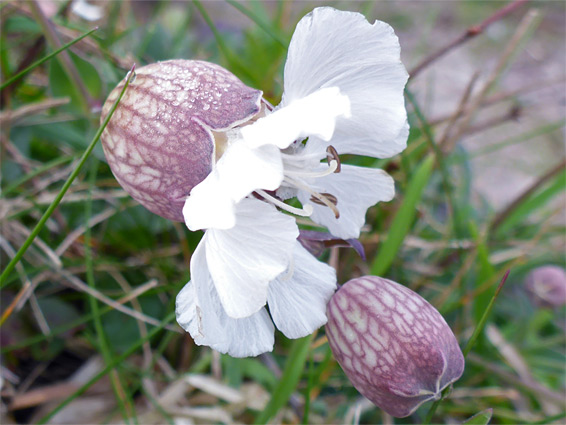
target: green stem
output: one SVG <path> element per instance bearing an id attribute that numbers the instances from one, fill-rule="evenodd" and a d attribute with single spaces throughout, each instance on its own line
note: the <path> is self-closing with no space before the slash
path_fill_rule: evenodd
<path id="1" fill-rule="evenodd" d="M 102 133 L 106 127 L 126 90 L 134 73 L 135 65 L 134 65 L 126 78 L 126 82 L 119 96 L 113 105 L 106 118 L 82 156 L 78 165 L 71 174 L 54 200 L 50 205 L 28 237 L 22 246 L 6 267 L 0 276 L 0 289 L 8 276 L 18 262 L 20 261 L 24 254 L 42 229 L 47 221 L 59 204 L 76 177 L 79 173 L 86 161 L 96 145 Z M 0 321 L 0 326 L 3 324 Z"/>
<path id="2" fill-rule="evenodd" d="M 95 28 L 85 33 L 79 37 L 62 46 L 48 55 L 37 61 L 26 68 L 17 74 L 11 77 L 0 85 L 0 90 L 2 90 L 32 70 L 60 53 L 84 38 L 88 36 L 98 29 L 96 26 Z"/>
<path id="3" fill-rule="evenodd" d="M 77 95 L 83 109 L 86 114 L 90 114 L 90 109 L 92 104 L 92 100 L 70 55 L 65 51 L 63 51 L 59 60 L 69 79 Z M 53 49 L 61 48 L 61 43 L 54 29 L 51 21 L 46 16 L 37 2 L 37 0 L 32 0 L 29 2 L 32 13 L 38 21 L 43 30 L 44 36 Z"/>
<path id="4" fill-rule="evenodd" d="M 98 159 L 91 162 L 91 169 L 89 179 L 89 195 L 85 205 L 85 220 L 86 228 L 84 236 L 85 262 L 87 283 L 91 288 L 96 289 L 94 274 L 93 260 L 91 244 L 92 236 L 91 228 L 88 223 L 92 215 L 92 191 L 96 183 Z M 93 315 L 93 321 L 99 347 L 106 364 L 110 364 L 112 360 L 112 355 L 103 327 L 98 302 L 94 296 L 88 296 L 90 308 Z M 129 411 L 131 411 L 131 405 L 128 401 L 126 389 L 121 385 L 119 372 L 117 368 L 111 370 L 111 383 L 117 403 L 126 424 L 129 424 Z"/>

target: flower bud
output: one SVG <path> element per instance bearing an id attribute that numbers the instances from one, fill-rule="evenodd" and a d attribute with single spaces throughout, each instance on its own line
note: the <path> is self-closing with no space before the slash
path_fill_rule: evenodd
<path id="1" fill-rule="evenodd" d="M 327 307 L 328 322 L 326 326 L 327 337 L 334 356 L 356 389 L 363 395 L 386 412 L 395 417 L 404 417 L 410 415 L 424 402 L 439 398 L 443 389 L 462 375 L 464 368 L 464 358 L 454 334 L 438 311 L 418 294 L 392 281 L 374 276 L 366 276 L 351 280 L 342 286 L 331 299 Z"/>
<path id="2" fill-rule="evenodd" d="M 171 60 L 151 64 L 138 69 L 101 137 L 104 152 L 113 173 L 120 184 L 131 196 L 151 211 L 166 218 L 177 221 L 184 221 L 182 210 L 185 200 L 192 188 L 202 181 L 210 172 L 217 157 L 222 153 L 222 143 L 226 141 L 226 131 L 249 120 L 259 112 L 262 92 L 245 86 L 236 76 L 219 66 L 208 62 L 188 60 Z M 103 107 L 101 121 L 105 119 L 124 86 L 123 80 L 110 94 Z"/>
<path id="3" fill-rule="evenodd" d="M 528 293 L 531 299 L 537 306 L 550 308 L 555 307 L 559 307 L 566 304 L 566 271 L 561 267 L 553 265 L 545 265 L 532 270 L 527 276 L 525 285 Z"/>

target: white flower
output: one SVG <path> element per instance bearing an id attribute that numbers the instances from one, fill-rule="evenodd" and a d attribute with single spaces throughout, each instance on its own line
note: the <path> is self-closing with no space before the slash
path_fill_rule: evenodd
<path id="1" fill-rule="evenodd" d="M 272 349 L 274 329 L 265 307 L 267 302 L 273 322 L 287 337 L 296 338 L 307 335 L 326 322 L 325 305 L 335 289 L 335 275 L 333 269 L 317 260 L 297 242 L 298 230 L 293 218 L 277 209 L 304 216 L 328 228 L 334 236 L 345 239 L 358 237 L 368 208 L 378 202 L 391 200 L 394 194 L 394 182 L 384 171 L 340 164 L 339 154 L 355 154 L 383 158 L 397 154 L 405 148 L 409 129 L 402 94 L 408 76 L 400 60 L 399 42 L 390 26 L 378 20 L 371 26 L 361 14 L 324 7 L 315 9 L 298 23 L 290 44 L 284 74 L 284 92 L 281 104 L 271 111 L 266 107 L 260 118 L 228 132 L 225 138 L 216 140 L 216 150 L 222 154 L 207 178 L 192 189 L 183 209 L 186 225 L 192 230 L 207 229 L 191 261 L 191 280 L 177 297 L 177 320 L 198 343 L 235 356 L 256 355 Z M 304 208 L 293 207 L 282 201 L 296 196 Z"/>

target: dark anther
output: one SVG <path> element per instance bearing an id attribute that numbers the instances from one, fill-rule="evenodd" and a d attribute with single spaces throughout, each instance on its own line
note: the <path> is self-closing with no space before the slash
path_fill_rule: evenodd
<path id="1" fill-rule="evenodd" d="M 338 209 L 336 208 L 337 204 L 337 197 L 329 193 L 324 193 L 318 194 L 319 193 L 311 195 L 310 201 L 316 204 L 329 207 L 333 212 L 337 220 L 340 216 Z"/>
<path id="2" fill-rule="evenodd" d="M 333 172 L 338 173 L 341 171 L 341 164 L 339 156 L 335 148 L 331 145 L 329 145 L 326 150 L 327 154 L 327 161 L 330 163 L 331 160 L 335 160 L 337 163 L 337 167 L 335 171 Z"/>

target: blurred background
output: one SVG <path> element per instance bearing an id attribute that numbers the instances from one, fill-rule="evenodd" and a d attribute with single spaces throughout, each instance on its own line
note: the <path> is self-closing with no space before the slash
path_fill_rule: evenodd
<path id="1" fill-rule="evenodd" d="M 368 211 L 366 231 L 360 237 L 368 259 L 364 261 L 352 250 L 335 248 L 321 257 L 338 265 L 339 283 L 368 273 L 390 278 L 418 292 L 442 313 L 463 347 L 480 321 L 507 269 L 510 273 L 480 337 L 467 358 L 466 372 L 434 414 L 434 423 L 460 423 L 481 410 L 493 409 L 492 424 L 565 423 L 565 372 L 566 234 L 565 195 L 566 53 L 565 49 L 566 3 L 551 1 L 382 1 L 354 2 L 230 1 L 41 1 L 33 2 L 8 1 L 0 3 L 1 143 L 0 259 L 3 271 L 59 193 L 99 128 L 100 109 L 107 95 L 135 63 L 138 67 L 156 61 L 175 58 L 207 60 L 222 65 L 275 104 L 280 101 L 287 44 L 299 19 L 318 5 L 362 12 L 370 22 L 379 19 L 392 24 L 401 43 L 402 59 L 411 75 L 406 95 L 411 127 L 408 149 L 393 159 L 345 158 L 349 162 L 386 169 L 396 180 L 397 198 Z M 1 423 L 177 423 L 422 423 L 430 406 L 426 405 L 406 419 L 393 419 L 366 401 L 353 388 L 333 358 L 322 329 L 314 336 L 294 342 L 277 333 L 275 351 L 257 358 L 234 359 L 197 346 L 174 322 L 174 298 L 189 278 L 189 259 L 202 234 L 149 213 L 122 190 L 109 170 L 98 143 L 72 185 L 12 272 L 1 283 Z M 8 79 L 97 25 L 95 32 L 8 85 Z"/>

